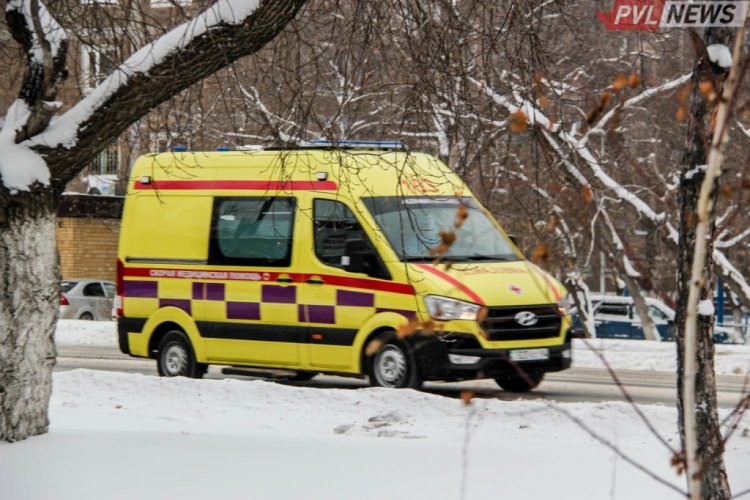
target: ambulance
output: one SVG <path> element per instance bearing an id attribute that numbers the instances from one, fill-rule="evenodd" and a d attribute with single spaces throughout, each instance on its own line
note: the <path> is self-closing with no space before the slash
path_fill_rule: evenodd
<path id="1" fill-rule="evenodd" d="M 452 170 L 431 155 L 407 151 L 397 143 L 319 143 L 295 149 L 265 149 L 207 152 L 176 151 L 142 156 L 134 164 L 125 202 L 119 243 L 116 309 L 120 350 L 127 355 L 155 359 L 160 376 L 203 377 L 209 365 L 225 365 L 225 371 L 264 370 L 303 380 L 322 373 L 364 377 L 374 386 L 417 389 L 425 381 L 451 381 L 490 378 L 506 391 L 530 391 L 542 381 L 545 373 L 567 369 L 571 363 L 571 322 L 567 311 L 569 298 L 561 283 L 522 256 L 496 221 Z"/>

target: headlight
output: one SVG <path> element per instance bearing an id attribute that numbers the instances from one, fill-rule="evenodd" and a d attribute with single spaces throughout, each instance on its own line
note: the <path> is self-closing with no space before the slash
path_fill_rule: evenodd
<path id="1" fill-rule="evenodd" d="M 434 320 L 444 321 L 460 319 L 467 320 L 476 320 L 481 306 L 476 304 L 449 298 L 431 295 L 424 296 L 425 304 L 430 315 Z"/>
<path id="2" fill-rule="evenodd" d="M 566 293 L 566 295 L 557 301 L 557 305 L 561 316 L 567 315 L 575 305 L 573 297 L 570 293 Z"/>

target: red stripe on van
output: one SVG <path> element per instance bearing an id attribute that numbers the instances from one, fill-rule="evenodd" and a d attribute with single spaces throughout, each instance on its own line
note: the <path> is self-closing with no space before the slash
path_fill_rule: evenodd
<path id="1" fill-rule="evenodd" d="M 261 283 L 275 283 L 280 276 L 291 278 L 296 283 L 303 283 L 313 275 L 307 274 L 295 273 L 237 270 L 195 269 L 128 267 L 123 270 L 123 276 L 127 277 L 148 278 L 168 278 L 229 281 L 253 281 Z M 362 278 L 352 278 L 344 276 L 314 274 L 326 284 L 336 286 L 361 289 L 396 293 L 408 295 L 416 295 L 413 287 L 408 284 Z"/>
<path id="2" fill-rule="evenodd" d="M 335 181 L 295 181 L 291 180 L 273 181 L 220 180 L 161 180 L 144 183 L 139 180 L 135 182 L 134 189 L 139 190 L 247 190 L 270 191 L 334 191 L 338 189 Z"/>
<path id="3" fill-rule="evenodd" d="M 337 286 L 396 293 L 408 295 L 416 295 L 412 285 L 387 281 L 382 281 L 359 278 L 352 278 L 344 276 L 328 275 L 314 275 L 319 277 L 327 284 Z M 312 275 L 305 275 L 306 278 Z"/>
<path id="4" fill-rule="evenodd" d="M 417 264 L 418 267 L 440 278 L 454 286 L 465 293 L 467 295 L 475 302 L 480 305 L 485 305 L 484 301 L 473 290 L 449 275 L 428 264 Z"/>

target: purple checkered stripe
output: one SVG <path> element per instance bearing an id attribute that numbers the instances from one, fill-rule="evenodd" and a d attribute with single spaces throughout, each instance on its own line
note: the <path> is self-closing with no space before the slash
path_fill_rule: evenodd
<path id="1" fill-rule="evenodd" d="M 415 317 L 415 311 L 402 309 L 375 307 L 375 293 L 338 289 L 336 293 L 336 305 L 302 304 L 297 303 L 297 287 L 269 284 L 261 285 L 261 302 L 226 301 L 226 287 L 224 283 L 192 282 L 192 299 L 160 298 L 158 291 L 158 281 L 136 280 L 126 280 L 124 284 L 124 296 L 131 298 L 152 298 L 159 299 L 159 307 L 175 306 L 191 314 L 193 300 L 226 302 L 226 318 L 237 320 L 261 320 L 261 304 L 297 304 L 298 321 L 304 323 L 336 324 L 336 307 L 362 307 L 375 308 L 374 313 L 395 312 L 409 318 Z"/>

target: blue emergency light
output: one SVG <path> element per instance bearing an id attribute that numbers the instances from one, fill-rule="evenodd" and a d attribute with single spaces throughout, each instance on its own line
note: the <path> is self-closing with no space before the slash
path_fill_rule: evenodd
<path id="1" fill-rule="evenodd" d="M 308 141 L 311 146 L 321 147 L 340 148 L 365 149 L 405 149 L 405 145 L 400 141 L 381 141 L 359 140 L 338 140 L 330 141 L 322 139 Z"/>

